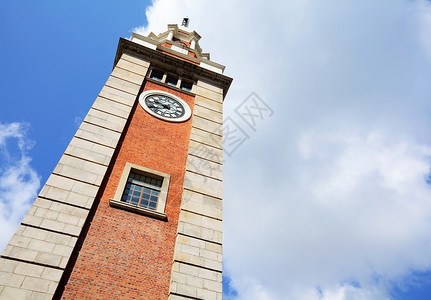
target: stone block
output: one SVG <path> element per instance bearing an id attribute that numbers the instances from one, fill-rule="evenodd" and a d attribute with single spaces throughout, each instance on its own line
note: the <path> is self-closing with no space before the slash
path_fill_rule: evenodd
<path id="1" fill-rule="evenodd" d="M 70 168 L 72 172 L 82 171 L 91 173 L 94 178 L 95 175 L 96 179 L 103 177 L 106 171 L 107 167 L 92 162 L 86 161 L 80 158 L 67 155 L 63 155 L 53 173 L 63 175 L 69 177 L 73 177 L 82 180 L 82 178 L 78 178 L 79 174 L 73 174 L 68 172 L 63 168 Z M 94 181 L 93 179 L 89 181 Z"/>
<path id="2" fill-rule="evenodd" d="M 184 188 L 196 192 L 222 199 L 223 193 L 222 186 L 222 182 L 218 180 L 205 176 L 190 172 L 191 171 L 186 171 L 184 182 Z"/>
<path id="3" fill-rule="evenodd" d="M 16 274 L 22 275 L 26 276 L 39 277 L 42 275 L 44 268 L 44 267 L 33 264 L 26 263 L 22 262 L 19 262 L 14 272 Z"/>
<path id="4" fill-rule="evenodd" d="M 179 264 L 179 271 L 180 273 L 192 276 L 199 276 L 199 269 L 198 267 L 185 264 L 184 264 L 180 262 L 175 262 Z"/>
<path id="5" fill-rule="evenodd" d="M 9 245 L 7 245 L 3 251 L 1 255 L 4 256 L 9 256 L 13 248 L 13 246 Z"/>
<path id="6" fill-rule="evenodd" d="M 201 86 L 197 85 L 196 87 L 195 94 L 212 100 L 217 102 L 222 103 L 223 101 L 223 95 L 221 94 L 206 88 L 204 88 Z"/>
<path id="7" fill-rule="evenodd" d="M 192 119 L 192 128 L 196 128 L 210 132 L 220 136 L 224 135 L 223 134 L 223 125 L 209 120 L 203 118 L 196 115 L 194 115 Z"/>
<path id="8" fill-rule="evenodd" d="M 198 276 L 204 279 L 210 280 L 213 281 L 218 281 L 220 278 L 221 280 L 221 273 L 213 270 L 203 269 L 205 268 L 199 268 L 198 271 Z M 220 281 L 219 281 L 220 283 L 222 282 Z"/>
<path id="9" fill-rule="evenodd" d="M 55 200 L 60 201 L 66 201 L 68 194 L 69 196 L 69 191 L 61 188 L 55 187 L 45 184 L 45 185 L 39 195 L 39 196 L 44 197 Z"/>
<path id="10" fill-rule="evenodd" d="M 197 213 L 214 218 L 216 218 L 220 220 L 222 219 L 222 210 L 218 208 L 209 206 L 202 205 L 202 204 L 190 201 L 182 201 L 181 205 L 182 209 L 193 212 Z M 183 194 L 191 191 L 184 190 Z M 217 200 L 220 201 L 222 200 Z"/>
<path id="11" fill-rule="evenodd" d="M 195 105 L 198 105 L 217 112 L 219 113 L 223 113 L 223 105 L 222 103 L 217 101 L 211 100 L 207 98 L 197 95 L 195 98 Z"/>
<path id="12" fill-rule="evenodd" d="M 108 147 L 102 145 L 96 144 L 93 143 L 92 151 L 105 155 L 108 157 L 109 157 L 108 164 L 115 150 L 115 149 Z"/>
<path id="13" fill-rule="evenodd" d="M 78 217 L 79 218 L 85 218 L 88 214 L 88 210 L 86 209 L 79 208 L 62 203 L 56 202 L 52 202 L 51 207 L 50 205 L 50 210 L 52 210 L 60 213 Z M 74 220 L 71 224 L 75 222 Z"/>
<path id="14" fill-rule="evenodd" d="M 63 245 L 67 246 L 71 244 L 70 243 L 72 239 L 72 237 L 68 235 L 57 233 L 52 232 L 48 232 L 46 239 L 46 241 L 59 245 Z"/>
<path id="15" fill-rule="evenodd" d="M 90 110 L 84 120 L 85 122 L 97 125 L 114 131 L 121 132 L 123 130 L 127 120 L 123 118 L 101 111 L 100 110 L 90 109 Z"/>
<path id="16" fill-rule="evenodd" d="M 110 147 L 115 148 L 119 139 L 121 134 L 117 132 L 104 128 L 88 123 L 83 122 L 74 136 L 84 139 L 100 144 Z"/>
<path id="17" fill-rule="evenodd" d="M 76 236 L 79 236 L 80 232 L 81 232 L 82 226 L 77 226 L 69 224 L 66 224 L 63 230 L 63 232 Z"/>
<path id="18" fill-rule="evenodd" d="M 180 219 L 178 229 L 178 233 L 200 238 L 202 235 L 202 230 L 201 226 L 195 225 L 189 223 L 183 222 L 182 223 Z"/>
<path id="19" fill-rule="evenodd" d="M 82 138 L 73 137 L 69 145 L 74 145 L 72 146 L 78 147 L 82 149 L 89 150 L 93 150 L 94 143 L 93 142 L 81 139 Z"/>
<path id="20" fill-rule="evenodd" d="M 108 113 L 114 115 L 127 119 L 130 113 L 132 105 L 126 105 L 124 101 L 123 102 L 119 102 L 113 101 L 107 98 L 98 97 L 93 104 L 92 108 Z"/>
<path id="21" fill-rule="evenodd" d="M 1 292 L 0 295 L 0 299 L 5 300 L 9 300 L 26 299 L 30 299 L 31 295 L 32 295 L 32 291 L 13 287 L 6 286 Z"/>
<path id="22" fill-rule="evenodd" d="M 20 259 L 22 260 L 31 262 L 34 261 L 34 260 L 37 255 L 37 251 L 26 248 L 24 248 L 13 246 L 8 256 L 9 257 Z"/>
<path id="23" fill-rule="evenodd" d="M 71 254 L 73 250 L 73 247 L 66 246 L 62 245 L 55 245 L 53 252 L 54 254 L 59 255 L 66 257 L 70 257 Z"/>
<path id="24" fill-rule="evenodd" d="M 103 178 L 106 172 L 107 168 L 106 166 L 103 166 L 99 164 L 94 163 L 87 161 L 85 161 L 84 165 L 81 169 L 92 173 L 97 174 Z"/>
<path id="25" fill-rule="evenodd" d="M 201 226 L 205 228 L 208 228 L 213 230 L 222 232 L 223 230 L 223 224 L 221 220 L 216 219 L 205 216 L 202 216 L 201 222 Z"/>
<path id="26" fill-rule="evenodd" d="M 186 284 L 190 286 L 197 287 L 195 288 L 202 289 L 204 286 L 204 280 L 201 278 L 193 276 L 187 276 L 186 280 Z"/>
<path id="27" fill-rule="evenodd" d="M 99 154 L 111 157 L 114 152 L 116 150 L 110 147 L 98 144 L 95 144 L 95 143 L 91 141 L 83 140 L 84 139 L 74 137 L 71 142 L 70 145 Z M 78 159 L 81 156 L 77 155 Z M 95 161 L 96 163 L 100 163 L 101 162 Z M 86 159 L 85 156 L 84 159 Z"/>
<path id="28" fill-rule="evenodd" d="M 44 208 L 49 208 L 51 206 L 52 202 L 51 200 L 43 199 L 38 197 L 38 198 L 34 199 L 36 200 L 34 201 L 32 206 L 34 206 Z"/>
<path id="29" fill-rule="evenodd" d="M 43 292 L 33 292 L 31 296 L 30 300 L 51 300 L 53 295 L 51 294 L 53 293 Z"/>
<path id="30" fill-rule="evenodd" d="M 183 253 L 192 255 L 197 256 L 199 256 L 200 253 L 199 248 L 188 245 L 182 245 L 181 249 Z"/>
<path id="31" fill-rule="evenodd" d="M 66 266 L 68 262 L 69 258 L 70 257 L 62 257 L 61 264 L 60 262 L 60 267 L 64 269 Z"/>
<path id="32" fill-rule="evenodd" d="M 121 57 L 120 61 L 125 60 L 134 63 L 143 67 L 147 68 L 150 66 L 150 62 L 140 57 L 134 56 L 130 54 L 124 53 L 123 54 Z"/>
<path id="33" fill-rule="evenodd" d="M 94 197 L 89 196 L 81 194 L 79 194 L 75 192 L 70 192 L 67 196 L 65 202 L 89 209 L 90 209 L 93 203 L 94 199 Z"/>
<path id="34" fill-rule="evenodd" d="M 202 80 L 198 80 L 196 85 L 202 88 L 206 88 L 204 89 L 210 90 L 218 94 L 222 95 L 223 93 L 223 89 L 217 86 L 216 84 L 212 83 Z"/>
<path id="35" fill-rule="evenodd" d="M 209 300 L 217 300 L 217 294 L 216 292 L 205 289 L 201 289 L 197 291 L 197 296 L 202 299 Z"/>
<path id="36" fill-rule="evenodd" d="M 75 192 L 71 191 L 67 191 L 60 188 L 49 186 L 46 185 L 40 195 L 47 198 L 56 200 L 64 203 L 68 203 L 82 207 L 87 208 L 91 207 L 94 198 L 87 195 L 79 194 Z M 27 220 L 28 215 L 24 218 L 23 223 L 39 226 L 44 218 L 35 217 L 39 219 L 31 220 Z M 29 223 L 29 221 L 34 221 L 33 223 Z"/>
<path id="37" fill-rule="evenodd" d="M 39 226 L 41 223 L 43 219 L 42 217 L 38 217 L 28 214 L 23 218 L 22 224 L 26 224 L 35 226 Z"/>
<path id="38" fill-rule="evenodd" d="M 127 70 L 130 72 L 132 72 L 145 77 L 148 69 L 148 67 L 143 66 L 129 61 L 125 59 L 120 59 L 117 64 L 116 67 L 118 67 L 122 69 Z"/>
<path id="39" fill-rule="evenodd" d="M 43 219 L 42 223 L 41 223 L 40 227 L 51 230 L 59 232 L 61 232 L 64 230 L 65 224 L 65 223 L 53 220 L 47 219 Z"/>
<path id="40" fill-rule="evenodd" d="M 111 76 L 130 82 L 131 82 L 140 86 L 142 85 L 144 78 L 144 76 L 131 72 L 128 70 L 116 67 L 111 74 Z"/>
<path id="41" fill-rule="evenodd" d="M 197 116 L 211 121 L 217 123 L 221 125 L 223 124 L 223 114 L 221 113 L 214 112 L 214 111 L 201 106 L 195 106 L 193 112 L 193 116 Z"/>
<path id="42" fill-rule="evenodd" d="M 207 159 L 202 158 L 190 155 L 187 157 L 186 170 L 187 170 L 200 174 L 221 180 L 223 179 L 223 175 L 222 164 L 216 163 Z"/>
<path id="43" fill-rule="evenodd" d="M 132 94 L 113 88 L 109 86 L 104 86 L 102 90 L 99 95 L 101 97 L 117 102 L 122 103 L 128 106 L 133 106 L 134 103 L 137 97 L 137 95 Z"/>
<path id="44" fill-rule="evenodd" d="M 200 143 L 194 141 L 190 141 L 188 151 L 189 155 L 191 155 L 206 159 L 217 163 L 222 164 L 223 160 L 223 150 L 219 149 Z"/>
<path id="45" fill-rule="evenodd" d="M 207 259 L 205 259 L 204 262 L 204 267 L 209 268 L 207 269 L 217 270 L 221 272 L 222 272 L 222 264 L 221 262 Z"/>
<path id="46" fill-rule="evenodd" d="M 218 149 L 222 150 L 223 148 L 223 140 L 221 136 L 216 135 L 194 128 L 192 128 L 190 136 L 190 139 L 196 142 L 205 144 Z"/>
<path id="47" fill-rule="evenodd" d="M 25 277 L 25 276 L 17 274 L 6 272 L 0 272 L 0 285 L 12 287 L 20 287 Z"/>
<path id="48" fill-rule="evenodd" d="M 187 285 L 188 284 L 183 284 L 177 283 L 177 287 L 176 289 L 177 293 L 187 296 L 192 297 L 196 297 L 197 293 L 197 288 Z"/>
<path id="49" fill-rule="evenodd" d="M 43 241 L 35 239 L 32 239 L 28 247 L 28 249 L 30 249 L 42 252 L 51 253 L 53 250 L 55 246 L 55 244 L 50 242 Z"/>
<path id="50" fill-rule="evenodd" d="M 0 257 L 0 272 L 11 273 L 13 273 L 15 269 L 18 264 L 18 261 L 11 260 L 3 258 Z"/>
<path id="51" fill-rule="evenodd" d="M 210 241 L 221 243 L 222 241 L 217 238 L 218 235 L 215 233 L 217 232 L 211 229 L 201 227 L 201 233 L 200 237 L 203 239 Z"/>
<path id="52" fill-rule="evenodd" d="M 111 156 L 108 156 L 94 151 L 81 148 L 76 146 L 71 143 L 67 148 L 65 152 L 65 154 L 72 156 L 79 157 L 79 158 L 86 159 L 93 162 L 107 166 L 111 160 Z M 114 150 L 113 148 L 110 149 Z"/>
<path id="53" fill-rule="evenodd" d="M 69 246 L 74 247 L 77 241 L 77 237 L 71 237 L 71 239 L 69 243 Z"/>
<path id="54" fill-rule="evenodd" d="M 91 184 L 100 185 L 101 181 L 103 177 L 102 177 L 97 174 L 92 173 L 87 171 L 78 169 L 65 165 L 63 165 L 59 163 L 53 173 L 59 175 L 67 177 L 86 182 Z"/>
<path id="55" fill-rule="evenodd" d="M 64 165 L 65 166 L 75 169 L 80 170 L 84 167 L 85 162 L 86 161 L 80 158 L 67 155 L 63 155 L 57 165 L 53 172 L 54 173 L 59 174 Z"/>
<path id="56" fill-rule="evenodd" d="M 58 269 L 48 268 L 50 267 L 45 267 L 41 275 L 41 278 L 52 281 L 57 282 L 59 282 L 63 273 L 63 271 Z"/>
<path id="57" fill-rule="evenodd" d="M 99 187 L 97 186 L 85 183 L 84 182 L 74 181 L 73 187 L 72 187 L 71 191 L 77 193 L 85 195 L 91 197 L 95 197 L 99 189 Z"/>
<path id="58" fill-rule="evenodd" d="M 196 247 L 201 248 L 199 249 L 204 249 L 207 242 L 196 238 L 190 238 L 190 245 Z"/>
<path id="59" fill-rule="evenodd" d="M 30 277 L 26 277 L 23 282 L 21 288 L 33 291 L 40 292 L 47 292 L 49 288 L 49 286 L 51 282 L 48 280 L 43 279 L 39 278 Z"/>
<path id="60" fill-rule="evenodd" d="M 173 271 L 171 277 L 171 281 L 174 282 L 186 284 L 187 280 L 187 275 L 177 272 Z"/>
<path id="61" fill-rule="evenodd" d="M 168 300 L 185 300 L 184 297 L 178 295 L 174 295 L 170 294 L 168 297 Z"/>
<path id="62" fill-rule="evenodd" d="M 38 252 L 34 260 L 34 261 L 38 263 L 56 267 L 60 266 L 60 261 L 61 263 L 62 256 L 57 255 L 50 253 Z"/>
<path id="63" fill-rule="evenodd" d="M 61 176 L 55 174 L 51 174 L 48 179 L 46 183 L 46 185 L 51 186 L 58 188 L 60 188 L 64 190 L 69 191 L 71 190 L 75 181 L 72 179 Z"/>
<path id="64" fill-rule="evenodd" d="M 59 221 L 64 223 L 73 225 L 77 225 L 80 219 L 79 217 L 64 213 L 59 213 L 57 219 Z"/>
<path id="65" fill-rule="evenodd" d="M 33 215 L 37 208 L 33 205 L 32 205 L 29 210 L 28 213 Z"/>
<path id="66" fill-rule="evenodd" d="M 52 211 L 48 209 L 38 207 L 34 214 L 34 215 L 40 217 L 48 219 L 56 219 L 58 215 L 58 212 Z"/>
<path id="67" fill-rule="evenodd" d="M 20 235 L 14 234 L 9 242 L 9 245 L 16 246 L 24 248 L 28 247 L 29 244 L 31 240 L 29 237 L 25 237 Z"/>
<path id="68" fill-rule="evenodd" d="M 107 81 L 106 85 L 123 91 L 129 93 L 133 95 L 137 95 L 139 91 L 141 85 L 120 79 L 113 76 L 110 76 Z"/>
<path id="69" fill-rule="evenodd" d="M 201 257 L 189 254 L 179 251 L 175 251 L 174 254 L 174 259 L 181 262 L 189 263 L 195 265 L 203 266 L 205 262 L 204 263 L 204 259 Z"/>
<path id="70" fill-rule="evenodd" d="M 205 249 L 205 245 L 199 249 L 199 255 L 207 259 L 217 261 L 218 255 L 218 253 L 216 252 L 210 251 Z"/>
<path id="71" fill-rule="evenodd" d="M 191 237 L 186 236 L 179 234 L 178 236 L 177 234 L 176 240 L 176 244 L 180 244 L 191 245 Z"/>
<path id="72" fill-rule="evenodd" d="M 188 223 L 217 231 L 222 231 L 222 221 L 197 214 L 190 212 L 182 210 L 181 209 L 179 220 L 182 222 Z"/>
<path id="73" fill-rule="evenodd" d="M 192 202 L 204 206 L 212 208 L 218 208 L 216 209 L 222 210 L 222 200 L 212 197 L 197 193 L 192 191 L 184 190 L 183 192 L 182 201 L 182 205 L 185 204 Z"/>

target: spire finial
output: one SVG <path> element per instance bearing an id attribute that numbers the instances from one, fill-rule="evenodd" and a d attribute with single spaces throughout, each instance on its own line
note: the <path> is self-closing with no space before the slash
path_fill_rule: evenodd
<path id="1" fill-rule="evenodd" d="M 182 26 L 187 27 L 188 27 L 189 23 L 189 18 L 187 17 L 185 18 L 183 18 L 182 22 Z"/>

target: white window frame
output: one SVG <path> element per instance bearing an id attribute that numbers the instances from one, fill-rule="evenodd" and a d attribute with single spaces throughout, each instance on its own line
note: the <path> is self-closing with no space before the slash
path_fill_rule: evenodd
<path id="1" fill-rule="evenodd" d="M 114 207 L 160 219 L 165 220 L 168 218 L 165 212 L 168 190 L 169 188 L 170 179 L 170 175 L 154 170 L 134 164 L 127 162 L 125 166 L 121 177 L 115 194 L 113 199 L 110 199 L 110 205 Z M 142 207 L 121 201 L 121 199 L 125 189 L 130 172 L 132 172 L 140 174 L 157 179 L 162 180 L 162 184 L 161 189 L 158 200 L 156 210 L 151 209 Z"/>

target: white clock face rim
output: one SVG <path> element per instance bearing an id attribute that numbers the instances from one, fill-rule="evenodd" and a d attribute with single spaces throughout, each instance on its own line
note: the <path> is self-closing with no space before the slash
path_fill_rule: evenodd
<path id="1" fill-rule="evenodd" d="M 187 103 L 185 101 L 178 97 L 169 93 L 163 91 L 157 90 L 148 90 L 150 91 L 145 91 L 140 94 L 139 98 L 139 102 L 143 109 L 151 115 L 163 120 L 170 122 L 183 122 L 187 120 L 191 117 L 191 110 Z M 145 100 L 148 96 L 152 96 L 150 95 L 161 95 L 166 96 L 172 98 L 177 101 L 183 106 L 184 110 L 185 110 L 183 115 L 182 116 L 177 118 L 167 117 L 160 115 L 150 109 L 147 105 Z"/>

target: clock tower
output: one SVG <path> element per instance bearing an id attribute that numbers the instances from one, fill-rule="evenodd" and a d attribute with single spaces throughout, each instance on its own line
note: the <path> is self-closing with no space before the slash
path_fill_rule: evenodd
<path id="1" fill-rule="evenodd" d="M 209 53 L 203 53 L 199 45 L 200 35 L 183 26 L 169 25 L 166 32 L 144 36 L 134 33 L 130 39 L 120 39 L 112 73 L 47 181 L 0 258 L 0 299 L 222 299 L 222 117 L 223 100 L 233 79 L 222 74 L 225 67 L 211 60 Z"/>

